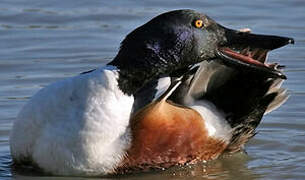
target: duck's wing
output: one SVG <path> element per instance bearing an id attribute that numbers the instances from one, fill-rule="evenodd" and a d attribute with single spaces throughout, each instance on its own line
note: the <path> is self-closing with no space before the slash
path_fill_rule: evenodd
<path id="1" fill-rule="evenodd" d="M 178 83 L 179 84 L 185 81 L 188 77 L 193 77 L 195 73 L 196 73 L 199 66 L 195 66 L 177 70 L 171 74 L 164 75 L 164 76 L 157 79 L 152 80 L 142 87 L 139 91 L 134 94 L 135 100 L 133 107 L 133 112 L 136 112 L 148 104 L 154 101 L 164 99 L 166 100 L 171 94 L 175 92 L 177 87 L 179 87 L 175 85 Z M 181 92 L 181 86 L 178 94 L 184 96 L 185 92 Z"/>
<path id="2" fill-rule="evenodd" d="M 196 73 L 190 73 L 184 76 L 181 84 L 178 89 L 174 92 L 170 98 L 174 102 L 185 105 L 191 104 L 198 99 L 202 99 L 205 95 L 215 91 L 216 90 L 231 78 L 231 76 L 235 74 L 233 69 L 223 65 L 215 61 L 207 62 L 209 61 L 204 61 L 197 65 Z"/>
<path id="3" fill-rule="evenodd" d="M 170 100 L 182 105 L 189 105 L 199 100 L 207 100 L 214 104 L 218 110 L 224 112 L 226 121 L 228 122 L 233 129 L 231 144 L 228 148 L 229 151 L 234 151 L 239 150 L 242 145 L 255 134 L 255 130 L 265 113 L 273 111 L 286 101 L 288 97 L 287 91 L 285 89 L 281 88 L 282 80 L 277 78 L 269 78 L 257 73 L 245 71 L 243 69 L 239 69 L 226 66 L 216 60 L 211 62 L 203 61 L 197 71 L 194 75 L 185 76 L 184 80 L 173 94 L 171 95 Z"/>
<path id="4" fill-rule="evenodd" d="M 267 106 L 264 113 L 267 113 L 273 111 L 286 101 L 288 97 L 287 91 L 281 87 L 283 80 L 278 78 L 269 78 L 254 72 L 248 72 L 241 69 L 234 69 L 223 64 L 217 61 L 208 62 L 204 60 L 200 65 L 196 73 L 185 76 L 182 83 L 172 95 L 170 99 L 175 102 L 183 105 L 187 105 L 197 100 L 204 99 L 211 102 L 228 116 L 228 120 L 232 127 L 233 127 L 241 123 L 236 120 L 248 115 L 248 114 L 258 107 L 263 98 L 270 94 L 277 94 L 274 98 Z"/>

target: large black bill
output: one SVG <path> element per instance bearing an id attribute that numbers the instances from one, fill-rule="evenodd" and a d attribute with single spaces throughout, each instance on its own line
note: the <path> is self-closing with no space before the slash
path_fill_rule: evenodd
<path id="1" fill-rule="evenodd" d="M 294 40 L 293 38 L 277 36 L 269 35 L 265 35 L 253 34 L 246 32 L 242 32 L 225 28 L 225 36 L 227 40 L 227 44 L 224 46 L 233 46 L 237 45 L 248 46 L 254 48 L 259 48 L 269 50 L 271 50 L 279 48 L 288 44 L 294 44 Z"/>
<path id="2" fill-rule="evenodd" d="M 268 77 L 279 78 L 286 79 L 286 77 L 280 69 L 278 63 L 268 64 L 267 65 L 266 60 L 268 51 L 279 48 L 288 44 L 293 44 L 294 42 L 293 38 L 284 37 L 269 35 L 263 35 L 253 34 L 246 32 L 242 32 L 229 29 L 223 27 L 225 32 L 225 40 L 223 44 L 219 45 L 217 51 L 217 55 L 223 63 L 229 66 L 237 67 L 239 69 L 246 70 L 262 74 Z"/>

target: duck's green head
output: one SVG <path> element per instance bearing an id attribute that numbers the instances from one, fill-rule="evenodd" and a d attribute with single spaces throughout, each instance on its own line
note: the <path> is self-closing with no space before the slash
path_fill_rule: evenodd
<path id="1" fill-rule="evenodd" d="M 192 65 L 202 61 L 220 59 L 228 64 L 242 66 L 270 74 L 270 76 L 276 76 L 285 77 L 282 73 L 276 69 L 265 64 L 265 56 L 268 51 L 285 45 L 289 43 L 293 43 L 293 39 L 284 37 L 275 36 L 257 35 L 228 29 L 218 24 L 213 20 L 207 16 L 192 10 L 175 10 L 160 15 L 154 18 L 145 24 L 132 31 L 122 42 L 119 52 L 113 61 L 109 63 L 118 67 L 127 79 L 133 79 L 135 84 L 138 78 L 139 83 L 144 84 L 143 77 L 147 80 L 151 78 L 157 78 L 165 74 L 169 74 L 178 70 L 187 68 Z M 257 57 L 259 51 L 262 57 Z"/>

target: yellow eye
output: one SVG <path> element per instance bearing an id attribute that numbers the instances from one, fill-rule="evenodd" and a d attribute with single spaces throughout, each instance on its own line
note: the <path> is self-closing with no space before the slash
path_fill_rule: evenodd
<path id="1" fill-rule="evenodd" d="M 195 25 L 196 28 L 201 28 L 203 25 L 203 21 L 199 19 L 200 20 L 196 20 L 194 25 Z"/>

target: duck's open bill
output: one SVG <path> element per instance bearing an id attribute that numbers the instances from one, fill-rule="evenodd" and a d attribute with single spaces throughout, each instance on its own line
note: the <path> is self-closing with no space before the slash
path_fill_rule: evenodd
<path id="1" fill-rule="evenodd" d="M 221 59 L 224 64 L 231 66 L 240 66 L 250 71 L 257 71 L 270 77 L 278 77 L 286 80 L 286 76 L 281 72 L 279 68 L 280 66 L 276 64 L 267 64 L 267 53 L 272 50 L 279 48 L 288 44 L 294 44 L 294 40 L 292 38 L 276 36 L 252 34 L 247 32 L 242 32 L 229 29 L 223 27 L 225 32 L 226 43 L 222 44 L 217 50 L 217 56 Z"/>

